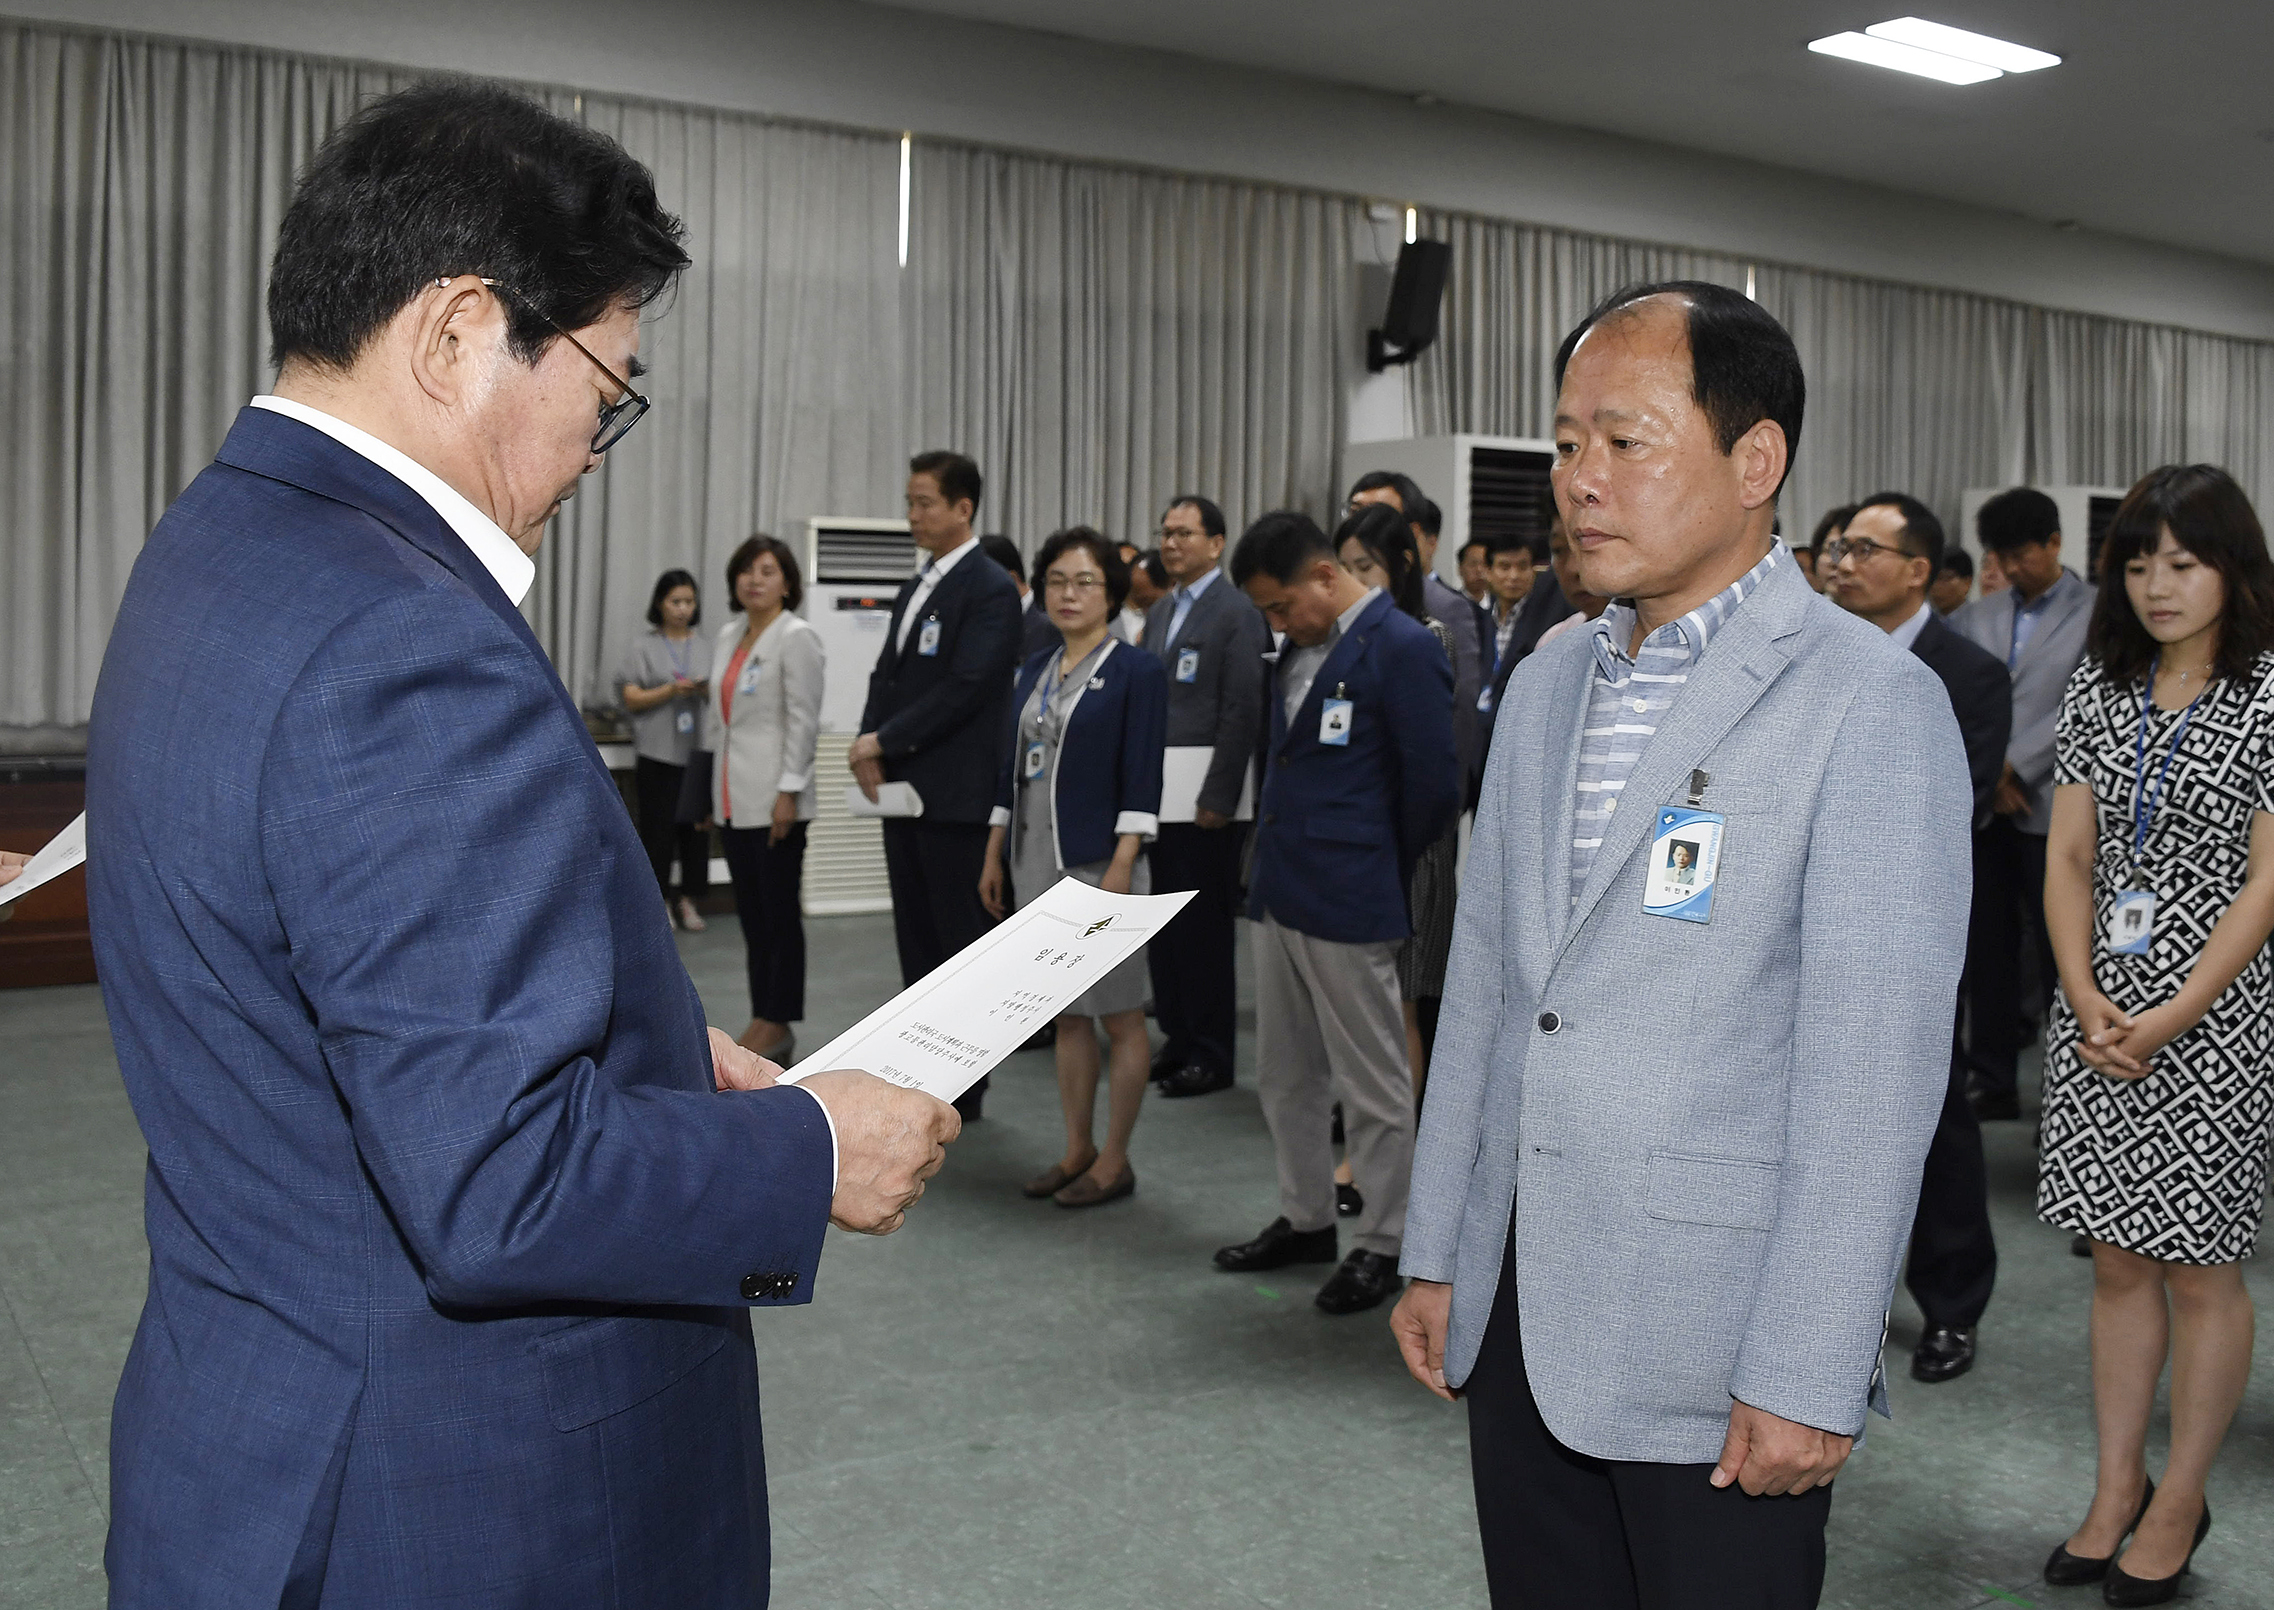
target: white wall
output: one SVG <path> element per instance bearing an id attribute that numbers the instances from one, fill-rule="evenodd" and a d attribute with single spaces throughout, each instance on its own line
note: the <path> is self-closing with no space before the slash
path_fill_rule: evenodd
<path id="1" fill-rule="evenodd" d="M 382 6 L 330 0 L 0 0 L 16 16 L 511 76 L 653 97 L 1365 194 L 2233 334 L 2274 340 L 2274 267 L 2093 234 L 1705 154 L 1148 52 L 840 0 L 396 0 Z"/>

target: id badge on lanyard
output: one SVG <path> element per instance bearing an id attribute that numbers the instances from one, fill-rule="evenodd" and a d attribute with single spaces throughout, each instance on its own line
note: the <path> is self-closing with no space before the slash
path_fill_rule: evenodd
<path id="1" fill-rule="evenodd" d="M 695 723 L 694 713 L 687 709 L 683 709 L 678 712 L 674 723 L 676 732 L 682 735 L 690 734 L 694 731 Z"/>
<path id="2" fill-rule="evenodd" d="M 939 653 L 942 633 L 941 623 L 936 614 L 925 620 L 919 628 L 916 651 L 919 656 L 934 657 Z"/>
<path id="3" fill-rule="evenodd" d="M 1355 703 L 1344 696 L 1345 684 L 1338 683 L 1335 696 L 1322 700 L 1319 741 L 1323 745 L 1347 747 L 1350 743 Z"/>
<path id="4" fill-rule="evenodd" d="M 1196 683 L 1200 650 L 1196 647 L 1186 647 L 1178 651 L 1175 667 L 1175 681 L 1181 684 L 1191 684 Z"/>
<path id="5" fill-rule="evenodd" d="M 1658 810 L 1648 857 L 1643 905 L 1645 914 L 1702 924 L 1709 924 L 1726 823 L 1724 815 L 1702 808 L 1702 795 L 1711 778 L 1702 771 L 1692 771 L 1690 795 L 1685 804 L 1666 804 Z"/>
<path id="6" fill-rule="evenodd" d="M 2148 785 L 2146 739 L 2159 655 L 2149 669 L 2135 745 L 2135 786 L 2131 867 L 2132 886 L 2118 891 L 2108 909 L 2103 936 L 2111 954 L 2147 956 L 2153 946 L 2157 898 L 2153 890 L 2142 887 L 2141 862 L 2154 817 L 2201 692 L 2184 708 L 2151 791 Z"/>

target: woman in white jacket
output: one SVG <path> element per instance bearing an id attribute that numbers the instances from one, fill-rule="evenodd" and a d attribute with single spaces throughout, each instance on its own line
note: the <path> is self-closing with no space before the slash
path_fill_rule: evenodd
<path id="1" fill-rule="evenodd" d="M 753 1017 L 740 1042 L 747 1048 L 786 1064 L 795 1048 L 791 1025 L 802 1018 L 806 960 L 801 908 L 801 880 L 808 825 L 816 810 L 814 766 L 825 675 L 825 653 L 819 633 L 795 612 L 803 597 L 797 558 L 785 544 L 761 533 L 738 547 L 726 568 L 731 609 L 741 616 L 719 632 L 713 652 L 708 730 L 712 757 L 712 817 L 720 826 L 745 942 Z"/>

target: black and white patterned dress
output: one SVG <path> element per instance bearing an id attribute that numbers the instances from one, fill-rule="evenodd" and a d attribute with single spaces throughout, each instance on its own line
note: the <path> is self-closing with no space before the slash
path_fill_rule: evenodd
<path id="1" fill-rule="evenodd" d="M 2234 1262 L 2252 1254 L 2260 1225 L 2274 1107 L 2274 1038 L 2268 1018 L 2274 971 L 2263 948 L 2196 1026 L 2159 1051 L 2143 1079 L 2112 1079 L 2086 1066 L 2076 1054 L 2077 1022 L 2064 996 L 2056 997 L 2045 1076 L 2038 1213 L 2046 1222 L 2157 1260 L 2200 1265 Z M 2199 698 L 2162 789 L 2137 873 L 2132 867 L 2137 744 L 2147 685 L 2113 683 L 2089 659 L 2072 679 L 2060 709 L 2055 781 L 2091 785 L 2096 809 L 2093 964 L 2098 985 L 2114 1004 L 2134 1014 L 2169 1000 L 2181 988 L 2219 918 L 2244 887 L 2254 815 L 2274 809 L 2274 652 L 2242 679 L 2215 681 Z M 2156 897 L 2153 944 L 2146 955 L 2114 955 L 2107 945 L 2104 922 L 2117 893 L 2129 888 L 2152 888 Z M 2147 710 L 2147 780 L 2151 794 L 2182 713 Z"/>

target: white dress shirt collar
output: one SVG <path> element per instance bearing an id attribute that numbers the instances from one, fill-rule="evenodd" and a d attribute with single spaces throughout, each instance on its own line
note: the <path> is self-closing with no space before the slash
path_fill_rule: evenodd
<path id="1" fill-rule="evenodd" d="M 438 476 L 397 449 L 335 417 L 300 402 L 271 395 L 252 398 L 251 406 L 284 415 L 319 431 L 396 477 L 428 503 L 487 569 L 509 601 L 518 607 L 534 581 L 535 564 L 496 524 Z"/>
<path id="2" fill-rule="evenodd" d="M 929 559 L 929 572 L 935 584 L 949 570 L 975 548 L 977 543 L 976 537 L 967 537 L 965 541 L 947 553 Z"/>
<path id="3" fill-rule="evenodd" d="M 1908 651 L 1912 649 L 1932 612 L 1930 605 L 1923 602 L 1917 612 L 1888 633 L 1889 637 L 1897 648 Z"/>

